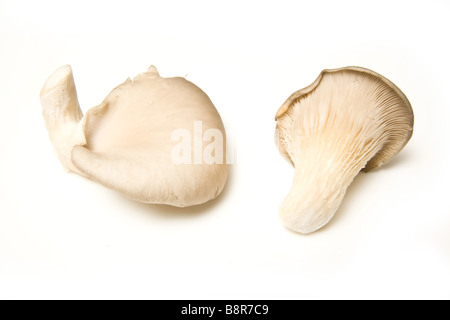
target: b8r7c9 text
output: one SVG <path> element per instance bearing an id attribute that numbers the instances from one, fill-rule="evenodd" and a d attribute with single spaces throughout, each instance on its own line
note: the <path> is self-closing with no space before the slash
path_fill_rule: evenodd
<path id="1" fill-rule="evenodd" d="M 269 310 L 268 305 L 226 305 L 225 311 L 227 315 L 252 315 L 250 314 L 257 315 L 264 315 L 268 314 Z"/>

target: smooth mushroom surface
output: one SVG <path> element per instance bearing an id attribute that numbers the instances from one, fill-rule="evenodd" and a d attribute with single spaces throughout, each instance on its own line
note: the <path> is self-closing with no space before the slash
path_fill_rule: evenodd
<path id="1" fill-rule="evenodd" d="M 67 65 L 60 68 L 51 75 L 42 88 L 40 95 L 43 114 L 49 137 L 64 168 L 87 177 L 123 194 L 132 199 L 144 203 L 165 204 L 181 207 L 190 206 L 204 203 L 217 197 L 224 188 L 228 174 L 228 165 L 220 157 L 219 148 L 212 148 L 205 140 L 223 142 L 225 138 L 225 131 L 220 115 L 207 95 L 198 87 L 184 78 L 178 77 L 167 78 L 161 77 L 155 67 L 151 66 L 148 71 L 126 81 L 111 91 L 101 104 L 88 110 L 84 116 L 79 105 L 71 67 Z M 216 152 L 205 161 L 201 152 Z M 180 163 L 178 156 L 187 161 Z M 179 148 L 180 143 L 187 148 Z M 219 161 L 210 161 L 210 157 Z"/>
<path id="2" fill-rule="evenodd" d="M 280 207 L 279 214 L 283 224 L 287 227 L 299 233 L 311 233 L 326 225 L 337 211 L 349 186 L 361 170 L 366 172 L 379 167 L 386 163 L 402 149 L 412 136 L 414 119 L 412 108 L 406 96 L 389 80 L 373 71 L 359 67 L 348 67 L 338 69 L 324 70 L 311 85 L 292 94 L 276 113 L 276 130 L 277 144 L 281 154 L 287 158 L 296 169 L 292 187 Z"/>

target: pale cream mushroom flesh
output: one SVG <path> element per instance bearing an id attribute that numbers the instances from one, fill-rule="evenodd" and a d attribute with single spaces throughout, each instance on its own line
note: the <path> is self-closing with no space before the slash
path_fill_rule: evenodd
<path id="1" fill-rule="evenodd" d="M 181 163 L 174 161 L 174 149 L 183 136 L 172 135 L 179 130 L 187 134 L 185 144 L 188 148 L 195 144 L 200 145 L 200 152 L 207 151 L 202 133 L 210 129 L 220 133 L 225 144 L 225 131 L 220 115 L 207 95 L 197 86 L 181 77 L 165 78 L 160 76 L 155 67 L 151 66 L 148 71 L 126 81 L 111 91 L 101 104 L 88 110 L 84 116 L 79 105 L 71 67 L 67 65 L 60 68 L 51 75 L 42 88 L 40 95 L 43 114 L 49 137 L 64 168 L 87 177 L 121 193 L 134 200 L 145 203 L 166 204 L 181 207 L 202 204 L 217 197 L 224 188 L 228 174 L 228 167 L 225 161 L 206 162 L 198 159 Z M 189 159 L 193 159 L 192 154 L 184 154 Z M 196 123 L 201 130 L 195 130 Z"/>
<path id="2" fill-rule="evenodd" d="M 359 67 L 347 67 L 342 69 L 324 70 L 311 85 L 292 94 L 279 110 L 276 115 L 277 128 L 276 133 L 279 151 L 295 166 L 295 174 L 292 186 L 280 207 L 279 212 L 282 223 L 287 227 L 299 233 L 311 233 L 326 225 L 337 211 L 349 186 L 361 170 L 368 171 L 381 166 L 386 163 L 404 147 L 412 136 L 414 119 L 412 108 L 406 96 L 389 80 L 373 71 Z"/>

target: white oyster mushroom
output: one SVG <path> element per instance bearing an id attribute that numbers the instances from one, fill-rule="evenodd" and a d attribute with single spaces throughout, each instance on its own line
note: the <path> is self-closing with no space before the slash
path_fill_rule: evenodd
<path id="1" fill-rule="evenodd" d="M 225 141 L 225 131 L 220 115 L 207 95 L 199 88 L 182 77 L 164 78 L 159 75 L 155 67 L 151 66 L 148 71 L 126 81 L 114 89 L 99 106 L 92 108 L 83 116 L 78 101 L 71 67 L 67 65 L 60 68 L 51 75 L 42 88 L 40 95 L 43 114 L 49 137 L 62 164 L 67 170 L 87 177 L 140 202 L 158 204 L 166 204 L 181 207 L 202 204 L 217 197 L 224 188 L 228 174 L 228 167 L 225 161 L 208 162 L 198 161 L 179 163 L 173 159 L 173 151 L 178 142 L 174 140 L 173 133 L 180 129 L 188 133 L 196 145 L 200 141 L 200 151 L 206 151 L 206 146 L 202 142 L 202 132 L 212 129 L 220 133 Z M 194 130 L 195 123 L 200 123 L 202 131 Z M 187 146 L 191 147 L 191 140 L 187 140 Z"/>
<path id="2" fill-rule="evenodd" d="M 368 171 L 379 167 L 387 162 L 404 147 L 412 136 L 414 119 L 412 108 L 406 96 L 388 79 L 370 70 L 359 67 L 348 67 L 334 70 L 324 70 L 313 84 L 294 93 L 281 107 L 276 115 L 278 143 L 279 151 L 295 166 L 295 175 L 291 189 L 281 205 L 279 215 L 284 225 L 297 232 L 308 233 L 315 231 L 327 224 L 340 206 L 347 189 L 355 177 L 361 170 Z"/>

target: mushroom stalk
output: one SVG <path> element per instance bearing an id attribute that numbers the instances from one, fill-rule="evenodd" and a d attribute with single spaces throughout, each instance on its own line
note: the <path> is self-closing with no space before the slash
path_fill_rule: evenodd
<path id="1" fill-rule="evenodd" d="M 361 146 L 354 146 L 350 140 L 345 144 L 339 143 L 338 139 L 331 141 L 323 139 L 310 139 L 302 150 L 293 155 L 296 160 L 294 180 L 291 188 L 280 207 L 279 213 L 281 220 L 285 226 L 302 233 L 309 233 L 319 229 L 328 223 L 339 208 L 348 188 L 354 179 L 367 163 L 379 150 L 372 142 Z M 355 153 L 355 149 L 359 150 Z"/>
<path id="2" fill-rule="evenodd" d="M 40 93 L 40 99 L 42 107 L 42 113 L 49 137 L 60 160 L 64 168 L 69 171 L 80 172 L 73 165 L 71 159 L 71 154 L 73 146 L 86 144 L 86 140 L 82 128 L 80 120 L 82 119 L 83 115 L 79 105 L 72 70 L 69 65 L 65 65 L 53 73 L 45 83 Z"/>

